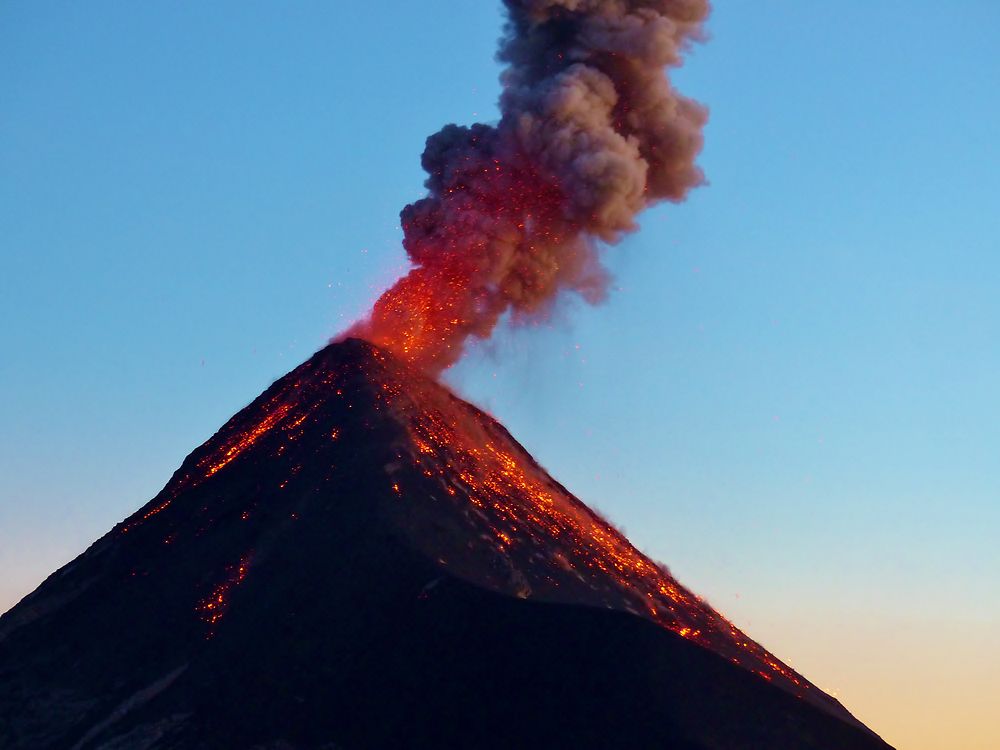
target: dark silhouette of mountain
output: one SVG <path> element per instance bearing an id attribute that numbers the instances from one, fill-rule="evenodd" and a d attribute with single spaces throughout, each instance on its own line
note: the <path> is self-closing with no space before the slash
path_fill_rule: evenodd
<path id="1" fill-rule="evenodd" d="M 632 546 L 623 536 L 554 481 L 496 421 L 375 347 L 354 339 L 329 346 L 276 383 L 188 457 L 161 493 L 0 618 L 0 748 L 12 750 L 164 750 L 174 748 L 299 750 L 389 748 L 485 748 L 872 749 L 888 747 L 838 703 L 770 654 Z"/>

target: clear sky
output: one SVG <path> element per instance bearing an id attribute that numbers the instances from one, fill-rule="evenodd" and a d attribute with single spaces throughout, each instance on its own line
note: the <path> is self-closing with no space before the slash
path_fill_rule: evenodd
<path id="1" fill-rule="evenodd" d="M 711 182 L 683 205 L 658 207 L 641 217 L 642 231 L 606 253 L 617 287 L 601 309 L 568 304 L 549 327 L 503 335 L 448 375 L 455 387 L 496 414 L 553 474 L 773 651 L 829 691 L 900 750 L 995 750 L 1000 744 L 995 712 L 1000 699 L 1000 152 L 999 5 L 992 0 L 822 3 L 718 1 L 708 43 L 697 50 L 676 80 L 712 109 L 702 164 Z M 496 119 L 499 2 L 459 0 L 376 3 L 2 3 L 0 11 L 0 612 L 157 492 L 186 455 L 233 413 L 363 311 L 404 266 L 397 210 L 420 194 L 422 140 L 445 123 Z"/>

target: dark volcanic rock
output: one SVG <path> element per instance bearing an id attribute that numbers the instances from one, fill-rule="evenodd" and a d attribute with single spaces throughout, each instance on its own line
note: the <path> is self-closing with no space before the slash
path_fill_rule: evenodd
<path id="1" fill-rule="evenodd" d="M 0 748 L 14 750 L 124 750 L 180 748 L 354 750 L 369 748 L 796 748 L 873 750 L 888 747 L 837 703 L 755 643 L 648 559 L 547 475 L 496 421 L 368 344 L 353 340 L 327 347 L 266 391 L 186 460 L 160 494 L 0 618 Z"/>

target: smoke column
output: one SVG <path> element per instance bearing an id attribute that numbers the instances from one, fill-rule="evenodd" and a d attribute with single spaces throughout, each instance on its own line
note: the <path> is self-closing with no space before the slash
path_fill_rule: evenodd
<path id="1" fill-rule="evenodd" d="M 701 148 L 706 109 L 672 89 L 665 69 L 678 66 L 689 44 L 700 39 L 709 0 L 504 0 L 508 17 L 497 58 L 506 66 L 501 74 L 500 120 L 496 125 L 448 126 L 428 138 L 422 158 L 428 195 L 402 210 L 403 243 L 413 268 L 378 299 L 369 317 L 347 332 L 365 338 L 434 374 L 458 360 L 469 337 L 487 338 L 506 312 L 515 323 L 543 316 L 561 292 L 575 292 L 593 304 L 604 297 L 608 276 L 599 263 L 598 243 L 613 243 L 636 228 L 635 216 L 646 207 L 662 200 L 679 201 L 704 179 L 694 160 Z"/>

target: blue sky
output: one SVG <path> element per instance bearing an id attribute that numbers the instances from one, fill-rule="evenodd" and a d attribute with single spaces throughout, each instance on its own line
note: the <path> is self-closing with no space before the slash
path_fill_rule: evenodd
<path id="1" fill-rule="evenodd" d="M 826 5 L 777 0 L 763 4 L 717 2 L 708 43 L 697 49 L 676 81 L 712 111 L 702 163 L 710 182 L 681 206 L 661 206 L 641 216 L 642 231 L 605 253 L 617 289 L 600 309 L 568 302 L 548 327 L 500 335 L 448 375 L 459 391 L 488 408 L 569 488 L 610 516 L 644 549 L 902 748 L 940 747 L 950 726 L 970 726 L 966 748 L 996 747 L 996 729 L 975 724 L 994 701 L 1000 582 L 1000 348 L 1000 150 L 997 143 L 1000 6 L 990 2 L 886 2 Z M 357 316 L 404 267 L 397 211 L 422 193 L 419 157 L 424 138 L 445 123 L 496 119 L 497 68 L 492 58 L 501 23 L 499 2 L 436 1 L 347 7 L 340 3 L 88 4 L 8 3 L 0 6 L 0 403 L 0 611 L 158 491 L 185 455 L 266 386 Z M 949 644 L 950 656 L 928 655 L 927 641 Z M 944 692 L 959 699 L 941 716 Z"/>

